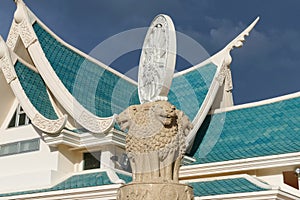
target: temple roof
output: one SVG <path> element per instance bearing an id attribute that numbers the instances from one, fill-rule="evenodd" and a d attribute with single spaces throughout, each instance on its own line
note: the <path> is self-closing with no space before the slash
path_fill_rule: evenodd
<path id="1" fill-rule="evenodd" d="M 258 157 L 298 152 L 300 151 L 300 141 L 297 139 L 300 133 L 300 93 L 296 93 L 291 95 L 274 99 L 259 103 L 254 103 L 230 109 L 224 112 L 208 115 L 198 132 L 195 141 L 191 154 L 196 160 L 193 164 L 199 164 L 234 160 Z"/>
<path id="2" fill-rule="evenodd" d="M 107 66 L 75 48 L 65 42 L 55 34 L 32 13 L 22 1 L 18 1 L 14 19 L 8 36 L 7 43 L 8 47 L 18 55 L 35 67 L 37 73 L 45 86 L 52 96 L 56 105 L 49 101 L 43 101 L 44 109 L 54 107 L 74 119 L 80 126 L 92 133 L 103 133 L 108 131 L 113 127 L 115 115 L 121 112 L 130 105 L 140 103 L 138 98 L 137 83 L 133 80 Z M 257 18 L 252 24 L 222 50 L 207 60 L 186 70 L 175 74 L 169 95 L 169 101 L 179 109 L 186 113 L 195 126 L 188 138 L 188 143 L 191 144 L 196 133 L 203 121 L 214 101 L 222 85 L 232 85 L 230 71 L 228 67 L 231 61 L 230 51 L 235 47 L 241 46 L 244 40 L 258 20 Z M 54 117 L 55 112 L 49 113 L 51 110 L 45 110 L 40 106 L 37 110 L 48 115 L 52 115 L 50 119 Z M 36 96 L 34 92 L 28 93 L 32 102 L 37 102 L 40 97 Z M 232 105 L 232 101 L 231 92 L 226 92 L 229 100 L 226 105 Z M 21 81 L 21 85 L 27 86 L 24 82 L 29 81 L 24 77 Z M 67 128 L 71 130 L 78 127 L 72 127 Z M 37 103 L 32 105 L 39 106 Z M 221 94 L 221 100 L 224 100 Z"/>

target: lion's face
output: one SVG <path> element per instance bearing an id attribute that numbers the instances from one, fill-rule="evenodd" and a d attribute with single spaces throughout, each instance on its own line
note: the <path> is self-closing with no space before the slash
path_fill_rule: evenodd
<path id="1" fill-rule="evenodd" d="M 135 106 L 131 106 L 129 107 L 124 111 L 117 116 L 116 120 L 121 129 L 121 130 L 125 131 L 129 129 L 131 125 L 132 121 L 130 115 L 133 112 L 135 112 L 136 108 Z"/>
<path id="2" fill-rule="evenodd" d="M 174 106 L 167 102 L 162 102 L 164 103 L 158 104 L 153 106 L 153 111 L 156 117 L 162 124 L 166 126 L 170 125 L 175 122 L 177 116 L 176 114 L 176 110 L 175 106 Z"/>

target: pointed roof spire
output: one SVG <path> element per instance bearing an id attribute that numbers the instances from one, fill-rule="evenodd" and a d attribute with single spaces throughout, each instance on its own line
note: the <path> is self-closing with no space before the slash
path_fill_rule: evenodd
<path id="1" fill-rule="evenodd" d="M 13 0 L 16 4 L 21 3 L 25 4 L 24 3 L 23 0 Z"/>
<path id="2" fill-rule="evenodd" d="M 17 7 L 16 11 L 14 15 L 14 18 L 16 23 L 20 23 L 24 18 L 24 14 L 25 10 L 24 11 L 25 6 L 25 2 L 24 4 L 23 0 L 14 0 L 15 4 L 16 2 Z"/>

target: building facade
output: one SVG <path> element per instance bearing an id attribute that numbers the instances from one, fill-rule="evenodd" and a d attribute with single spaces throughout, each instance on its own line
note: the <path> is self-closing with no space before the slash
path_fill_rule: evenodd
<path id="1" fill-rule="evenodd" d="M 101 63 L 63 41 L 35 16 L 25 4 L 19 0 L 6 43 L 1 37 L 0 50 L 0 100 L 0 199 L 101 199 L 105 200 L 116 199 L 118 187 L 131 181 L 130 165 L 124 149 L 126 133 L 122 132 L 115 122 L 115 116 L 131 105 L 140 104 L 138 96 L 137 82 Z M 232 98 L 232 80 L 229 66 L 232 60 L 230 52 L 233 48 L 242 46 L 245 39 L 258 20 L 257 19 L 222 50 L 203 62 L 186 70 L 175 73 L 168 100 L 185 113 L 193 123 L 194 127 L 188 138 L 189 151 L 185 157 L 180 172 L 180 181 L 189 184 L 194 188 L 195 199 L 300 199 L 298 184 L 298 178 L 300 163 L 300 142 L 296 139 L 300 132 L 300 92 L 263 101 L 234 106 Z"/>

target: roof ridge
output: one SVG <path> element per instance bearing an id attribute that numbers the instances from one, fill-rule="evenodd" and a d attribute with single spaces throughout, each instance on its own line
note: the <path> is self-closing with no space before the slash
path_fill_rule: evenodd
<path id="1" fill-rule="evenodd" d="M 275 103 L 292 99 L 300 97 L 300 91 L 280 96 L 267 99 L 261 100 L 254 102 L 247 103 L 238 105 L 236 105 L 229 107 L 216 109 L 211 111 L 209 114 L 216 114 L 226 112 L 243 109 L 250 108 L 252 108 L 261 106 L 270 104 Z"/>

